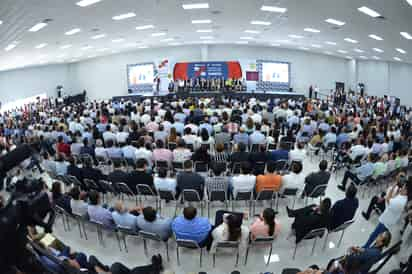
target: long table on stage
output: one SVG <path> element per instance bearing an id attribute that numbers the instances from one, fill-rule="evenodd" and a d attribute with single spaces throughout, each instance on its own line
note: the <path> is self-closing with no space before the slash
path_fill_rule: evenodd
<path id="1" fill-rule="evenodd" d="M 292 99 L 302 99 L 305 97 L 303 93 L 287 92 L 286 91 L 280 92 L 265 92 L 261 91 L 253 92 L 215 92 L 211 91 L 209 92 L 192 92 L 162 93 L 156 94 L 152 92 L 148 93 L 140 94 L 132 94 L 125 96 L 118 96 L 112 97 L 113 101 L 121 101 L 121 100 L 134 102 L 144 100 L 142 99 L 158 98 L 160 97 L 173 100 L 173 99 L 198 98 L 204 98 L 220 96 L 227 97 L 235 98 L 237 99 L 250 98 L 252 97 L 260 100 L 277 99 L 285 100 Z"/>

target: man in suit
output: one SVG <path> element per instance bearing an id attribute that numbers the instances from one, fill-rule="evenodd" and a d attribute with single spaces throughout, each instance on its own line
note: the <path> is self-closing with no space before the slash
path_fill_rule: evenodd
<path id="1" fill-rule="evenodd" d="M 320 185 L 327 185 L 330 178 L 330 174 L 327 170 L 327 162 L 326 160 L 322 160 L 319 164 L 319 169 L 321 169 L 317 172 L 314 172 L 308 175 L 305 179 L 305 186 L 304 190 L 302 194 L 302 197 L 309 195 L 310 195 L 315 188 Z"/>
<path id="2" fill-rule="evenodd" d="M 127 183 L 129 177 L 127 173 L 121 169 L 121 162 L 119 161 L 113 161 L 114 166 L 114 170 L 108 175 L 108 180 L 111 182 L 115 184 L 118 183 Z M 134 189 L 132 188 L 131 188 L 132 190 Z"/>
<path id="3" fill-rule="evenodd" d="M 184 164 L 184 171 L 177 174 L 177 195 L 178 197 L 182 191 L 183 193 L 183 190 L 190 189 L 197 191 L 199 195 L 200 199 L 203 199 L 203 191 L 205 182 L 203 177 L 192 170 L 192 162 L 190 161 L 185 161 Z"/>
<path id="4" fill-rule="evenodd" d="M 131 188 L 134 193 L 137 194 L 136 184 L 143 184 L 148 185 L 155 193 L 155 190 L 153 180 L 153 176 L 149 173 L 147 171 L 147 166 L 148 164 L 146 159 L 139 159 L 136 164 L 136 169 L 129 174 L 126 184 Z"/>
<path id="5" fill-rule="evenodd" d="M 346 222 L 353 219 L 357 210 L 359 206 L 359 202 L 356 197 L 357 189 L 352 183 L 347 189 L 344 199 L 338 201 L 333 205 L 331 213 L 332 216 L 330 225 L 330 229 L 334 229 Z"/>
<path id="6" fill-rule="evenodd" d="M 93 168 L 93 165 L 91 161 L 86 161 L 84 166 L 81 171 L 84 180 L 85 179 L 90 179 L 96 182 L 100 180 L 102 180 L 106 179 L 106 177 L 99 169 L 95 168 Z"/>

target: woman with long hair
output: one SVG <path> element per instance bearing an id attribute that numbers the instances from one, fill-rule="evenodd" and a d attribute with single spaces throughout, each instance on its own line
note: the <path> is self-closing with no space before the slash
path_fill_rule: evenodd
<path id="1" fill-rule="evenodd" d="M 275 237 L 279 234 L 280 230 L 280 225 L 276 222 L 275 218 L 276 212 L 271 208 L 266 208 L 263 212 L 259 217 L 255 219 L 254 223 L 252 224 L 250 228 L 251 234 L 252 239 L 254 240 L 259 237 Z"/>
<path id="2" fill-rule="evenodd" d="M 233 214 L 224 214 L 223 219 L 223 223 L 216 227 L 212 232 L 212 236 L 213 240 L 210 252 L 215 254 L 216 250 L 216 246 L 218 242 L 227 241 L 238 241 L 240 244 L 239 249 L 241 254 L 246 251 L 249 238 L 249 231 L 248 227 L 242 224 L 242 220 L 241 216 Z"/>

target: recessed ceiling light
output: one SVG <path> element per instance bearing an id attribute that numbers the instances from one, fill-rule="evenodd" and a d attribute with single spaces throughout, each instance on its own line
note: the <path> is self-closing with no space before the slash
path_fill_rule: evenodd
<path id="1" fill-rule="evenodd" d="M 396 52 L 397 51 L 401 53 L 404 54 L 408 53 L 406 51 L 400 48 L 396 48 Z M 412 0 L 411 0 L 411 1 L 412 1 Z"/>
<path id="2" fill-rule="evenodd" d="M 262 25 L 267 26 L 271 25 L 271 22 L 263 21 L 254 20 L 254 21 L 249 22 L 253 25 Z"/>
<path id="3" fill-rule="evenodd" d="M 41 22 L 39 23 L 38 23 L 29 29 L 29 32 L 36 32 L 47 26 L 47 23 Z"/>
<path id="4" fill-rule="evenodd" d="M 175 42 L 174 43 L 170 43 L 167 45 L 172 46 L 180 46 L 181 44 L 182 43 Z"/>
<path id="5" fill-rule="evenodd" d="M 134 17 L 136 16 L 136 14 L 132 12 L 128 12 L 130 13 L 120 14 L 122 15 L 113 16 L 112 19 L 118 21 L 118 20 L 122 20 Z"/>
<path id="6" fill-rule="evenodd" d="M 325 22 L 336 25 L 341 26 L 345 25 L 346 23 L 342 21 L 331 18 L 327 19 L 326 18 Z"/>
<path id="7" fill-rule="evenodd" d="M 137 48 L 142 49 L 146 49 L 150 47 L 146 46 L 140 46 Z"/>
<path id="8" fill-rule="evenodd" d="M 251 30 L 245 30 L 245 33 L 255 34 L 259 34 L 260 32 L 261 31 Z"/>
<path id="9" fill-rule="evenodd" d="M 305 47 L 300 47 L 301 50 L 309 50 L 309 48 Z"/>
<path id="10" fill-rule="evenodd" d="M 412 35 L 411 35 L 407 32 L 400 32 L 400 33 L 405 39 L 412 40 Z"/>
<path id="11" fill-rule="evenodd" d="M 204 40 L 208 40 L 213 39 L 215 38 L 212 36 L 201 36 L 200 39 Z"/>
<path id="12" fill-rule="evenodd" d="M 402 61 L 402 59 L 398 57 L 394 57 L 393 59 L 397 61 Z"/>
<path id="13" fill-rule="evenodd" d="M 412 0 L 406 0 L 409 4 L 410 5 L 412 6 Z"/>
<path id="14" fill-rule="evenodd" d="M 329 41 L 324 42 L 329 45 L 337 45 L 337 43 L 335 42 Z"/>
<path id="15" fill-rule="evenodd" d="M 86 7 L 97 3 L 101 1 L 102 0 L 83 0 L 78 2 L 75 4 L 81 7 Z"/>
<path id="16" fill-rule="evenodd" d="M 377 48 L 373 48 L 373 50 L 377 52 L 381 53 L 385 52 L 381 49 Z"/>
<path id="17" fill-rule="evenodd" d="M 255 38 L 251 37 L 240 37 L 241 40 L 252 40 Z"/>
<path id="18" fill-rule="evenodd" d="M 80 32 L 82 30 L 78 28 L 74 28 L 76 29 L 73 29 L 69 31 L 66 32 L 65 35 L 73 35 Z"/>
<path id="19" fill-rule="evenodd" d="M 237 41 L 236 44 L 248 44 L 248 41 Z"/>
<path id="20" fill-rule="evenodd" d="M 182 8 L 186 10 L 201 9 L 207 9 L 209 8 L 209 4 L 207 3 L 195 3 L 191 4 L 184 4 L 183 3 Z"/>
<path id="21" fill-rule="evenodd" d="M 381 59 L 377 56 L 372 56 L 372 58 L 376 60 L 380 60 Z"/>
<path id="22" fill-rule="evenodd" d="M 72 47 L 72 45 L 68 44 L 69 45 L 64 45 L 59 48 L 61 49 L 67 49 Z"/>
<path id="23" fill-rule="evenodd" d="M 288 35 L 288 37 L 296 39 L 299 39 L 304 38 L 304 37 L 300 35 L 290 34 L 292 35 Z"/>
<path id="24" fill-rule="evenodd" d="M 314 33 L 320 33 L 320 30 L 315 29 L 311 28 L 305 28 L 304 31 Z"/>
<path id="25" fill-rule="evenodd" d="M 343 50 L 338 50 L 338 52 L 344 54 L 349 53 L 347 51 Z"/>
<path id="26" fill-rule="evenodd" d="M 267 6 L 263 5 L 261 8 L 262 11 L 274 12 L 279 13 L 285 13 L 287 10 L 287 8 L 283 8 L 274 6 Z"/>
<path id="27" fill-rule="evenodd" d="M 11 43 L 13 44 L 10 44 L 3 50 L 8 51 L 9 51 L 15 48 L 17 45 L 16 43 Z"/>
<path id="28" fill-rule="evenodd" d="M 40 49 L 45 47 L 49 44 L 45 43 L 41 43 L 43 44 L 40 44 L 34 47 L 37 49 Z"/>
<path id="29" fill-rule="evenodd" d="M 365 56 L 359 56 L 359 58 L 363 59 L 367 59 L 367 57 Z"/>
<path id="30" fill-rule="evenodd" d="M 4 22 L 0 20 L 0 25 L 4 24 L 2 23 Z"/>
<path id="31" fill-rule="evenodd" d="M 106 34 L 101 34 L 93 36 L 90 38 L 96 40 L 99 39 L 106 37 Z"/>
<path id="32" fill-rule="evenodd" d="M 370 16 L 374 18 L 382 16 L 379 13 L 365 6 L 362 7 L 358 8 L 359 11 Z"/>
<path id="33" fill-rule="evenodd" d="M 143 30 L 152 29 L 155 27 L 152 25 L 144 25 L 136 27 L 136 30 Z"/>
<path id="34" fill-rule="evenodd" d="M 344 41 L 352 43 L 358 43 L 358 41 L 350 38 L 345 38 Z"/>
<path id="35" fill-rule="evenodd" d="M 151 36 L 154 37 L 164 36 L 167 34 L 164 32 L 160 32 L 158 33 L 152 33 Z"/>
<path id="36" fill-rule="evenodd" d="M 93 46 L 87 45 L 89 46 L 85 46 L 80 49 L 82 50 L 88 50 L 93 48 Z"/>
<path id="37" fill-rule="evenodd" d="M 199 33 L 210 33 L 214 30 L 210 29 L 201 29 L 196 31 Z"/>
<path id="38" fill-rule="evenodd" d="M 356 49 L 355 47 L 354 51 L 359 53 L 363 53 L 365 51 L 357 48 Z"/>
<path id="39" fill-rule="evenodd" d="M 174 38 L 168 38 L 160 40 L 160 42 L 167 42 L 174 41 Z"/>
<path id="40" fill-rule="evenodd" d="M 192 24 L 207 24 L 212 23 L 212 20 L 208 19 L 203 19 L 201 20 L 192 20 Z"/>
<path id="41" fill-rule="evenodd" d="M 108 48 L 102 48 L 97 50 L 99 52 L 109 51 L 108 50 L 110 49 Z"/>
<path id="42" fill-rule="evenodd" d="M 318 44 L 312 44 L 311 47 L 316 48 L 322 48 L 322 46 Z"/>
<path id="43" fill-rule="evenodd" d="M 385 40 L 383 38 L 374 34 L 370 34 L 369 37 L 376 40 L 380 41 Z"/>
<path id="44" fill-rule="evenodd" d="M 274 43 L 272 43 L 271 46 L 278 47 L 280 46 L 280 44 Z"/>
<path id="45" fill-rule="evenodd" d="M 125 41 L 125 39 L 121 38 L 117 39 L 113 39 L 112 42 L 115 43 L 119 43 Z"/>

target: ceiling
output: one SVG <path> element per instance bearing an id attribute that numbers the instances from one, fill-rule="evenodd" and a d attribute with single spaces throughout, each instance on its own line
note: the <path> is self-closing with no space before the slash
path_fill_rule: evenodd
<path id="1" fill-rule="evenodd" d="M 247 41 L 247 46 L 263 46 L 289 48 L 349 58 L 378 60 L 412 63 L 412 41 L 401 36 L 399 32 L 409 32 L 412 36 L 412 6 L 405 0 L 209 0 L 104 0 L 86 7 L 75 5 L 81 0 L 0 0 L 0 70 L 8 70 L 23 67 L 46 64 L 75 62 L 94 57 L 113 54 L 124 51 L 139 50 L 149 47 L 177 46 L 183 44 L 233 44 Z M 209 3 L 209 9 L 183 10 L 182 3 Z M 376 19 L 358 11 L 361 6 L 366 6 L 380 13 L 385 19 Z M 260 10 L 263 5 L 287 8 L 286 13 L 277 13 Z M 52 19 L 47 26 L 36 32 L 28 32 L 30 28 L 46 19 Z M 136 13 L 135 17 L 116 21 L 111 17 L 131 12 Z M 341 28 L 325 22 L 328 17 L 346 22 Z M 251 25 L 253 20 L 270 22 L 271 26 Z M 212 20 L 210 24 L 192 24 L 192 20 L 206 20 Z M 154 29 L 136 30 L 136 26 L 153 25 Z M 68 36 L 66 32 L 76 28 L 82 29 L 78 33 Z M 369 38 L 370 34 L 378 35 L 385 40 L 379 41 Z M 319 33 L 305 32 L 305 28 L 317 29 Z M 357 44 L 346 42 L 345 37 L 357 40 Z M 106 35 L 98 40 L 90 37 L 102 34 Z M 213 30 L 209 33 L 199 33 L 198 30 Z M 16 45 L 13 49 L 6 51 L 8 45 Z M 152 36 L 153 33 L 166 33 L 162 36 Z M 403 49 L 407 54 L 399 53 L 396 48 Z M 246 30 L 258 31 L 260 33 L 245 33 Z M 292 38 L 288 35 L 304 36 L 302 38 Z M 385 52 L 376 52 L 373 48 L 381 49 Z M 398 57 L 402 61 L 396 61 L 393 57 Z M 72 47 L 62 49 L 66 44 Z M 47 44 L 40 48 L 35 48 L 42 44 Z M 326 44 L 333 41 L 336 45 Z"/>

